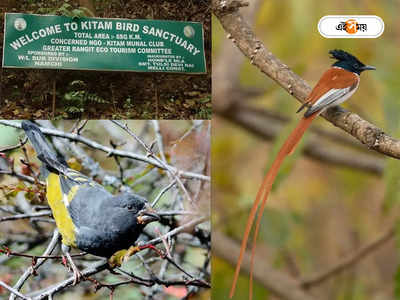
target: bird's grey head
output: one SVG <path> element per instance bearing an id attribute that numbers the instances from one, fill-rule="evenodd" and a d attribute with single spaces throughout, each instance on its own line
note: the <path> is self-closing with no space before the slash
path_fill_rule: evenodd
<path id="1" fill-rule="evenodd" d="M 134 194 L 124 193 L 116 196 L 114 205 L 115 205 L 121 208 L 128 214 L 132 214 L 136 219 L 137 223 L 143 225 L 147 225 L 148 223 L 160 220 L 160 217 L 156 213 L 151 207 L 145 198 Z"/>

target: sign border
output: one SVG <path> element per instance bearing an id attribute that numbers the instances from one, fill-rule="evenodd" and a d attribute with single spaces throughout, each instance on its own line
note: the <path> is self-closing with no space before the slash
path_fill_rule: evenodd
<path id="1" fill-rule="evenodd" d="M 4 23 L 3 44 L 2 67 L 6 69 L 22 69 L 55 70 L 64 70 L 87 71 L 114 72 L 122 72 L 145 73 L 143 74 L 150 73 L 175 74 L 185 74 L 189 76 L 192 75 L 199 75 L 208 74 L 207 65 L 205 44 L 204 31 L 204 27 L 202 22 L 189 21 L 173 20 L 151 19 L 139 19 L 117 18 L 111 18 L 89 17 L 86 18 L 90 19 L 97 19 L 128 20 L 140 20 L 160 22 L 164 22 L 164 21 L 185 23 L 196 24 L 200 24 L 202 29 L 202 39 L 203 55 L 205 71 L 201 72 L 167 71 L 148 71 L 126 70 L 122 70 L 112 69 L 114 70 L 106 69 L 92 69 L 80 68 L 78 69 L 66 67 L 67 68 L 45 68 L 47 67 L 40 68 L 32 67 L 8 66 L 4 66 L 4 60 L 5 54 L 4 47 L 6 39 L 6 33 L 7 15 L 13 15 L 20 14 L 40 16 L 61 17 L 58 15 L 40 14 L 18 13 L 11 13 L 5 12 Z"/>

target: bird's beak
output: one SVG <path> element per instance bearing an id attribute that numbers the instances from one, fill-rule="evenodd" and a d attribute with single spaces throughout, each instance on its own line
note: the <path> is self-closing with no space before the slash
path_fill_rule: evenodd
<path id="1" fill-rule="evenodd" d="M 362 70 L 375 70 L 377 69 L 373 66 L 367 65 L 365 66 L 364 67 L 363 65 Z"/>
<path id="2" fill-rule="evenodd" d="M 139 212 L 139 216 L 137 218 L 138 223 L 144 225 L 146 225 L 152 222 L 161 220 L 160 219 L 160 217 L 152 207 L 148 204 L 146 204 L 144 209 L 143 210 Z"/>

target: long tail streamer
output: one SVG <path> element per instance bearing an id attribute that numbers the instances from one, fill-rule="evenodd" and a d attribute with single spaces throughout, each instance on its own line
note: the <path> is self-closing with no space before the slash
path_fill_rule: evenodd
<path id="1" fill-rule="evenodd" d="M 294 150 L 312 121 L 320 112 L 315 112 L 315 113 L 306 118 L 302 118 L 296 127 L 291 133 L 281 148 L 276 158 L 272 164 L 270 169 L 264 178 L 261 186 L 258 191 L 257 195 L 250 212 L 247 222 L 243 238 L 234 276 L 230 293 L 230 299 L 234 296 L 236 286 L 240 271 L 251 229 L 257 213 L 258 208 L 260 205 L 259 213 L 256 221 L 256 225 L 252 243 L 250 274 L 250 282 L 249 299 L 252 300 L 253 272 L 254 262 L 256 242 L 263 213 L 267 199 L 280 167 L 286 157 L 291 154 Z"/>

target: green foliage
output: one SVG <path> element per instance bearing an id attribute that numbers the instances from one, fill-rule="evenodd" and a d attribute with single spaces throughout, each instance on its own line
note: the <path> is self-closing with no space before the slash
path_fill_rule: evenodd
<path id="1" fill-rule="evenodd" d="M 201 106 L 199 111 L 198 112 L 195 117 L 195 119 L 211 119 L 212 115 L 212 107 L 207 105 L 208 106 Z"/>
<path id="2" fill-rule="evenodd" d="M 38 9 L 38 13 L 42 14 L 57 15 L 68 16 L 66 17 L 82 18 L 88 16 L 94 16 L 92 12 L 88 9 L 84 7 L 74 8 L 74 6 L 69 3 L 71 1 L 67 0 L 64 0 L 64 3 L 59 7 L 53 8 L 55 7 L 42 7 Z"/>
<path id="3" fill-rule="evenodd" d="M 70 83 L 72 90 L 65 93 L 64 95 L 64 99 L 66 103 L 65 111 L 69 114 L 75 115 L 83 113 L 88 103 L 101 104 L 105 104 L 110 102 L 100 97 L 93 93 L 91 93 L 85 90 L 86 85 L 83 81 L 79 80 L 74 81 Z"/>
<path id="4" fill-rule="evenodd" d="M 133 106 L 133 99 L 130 97 L 128 97 L 125 101 L 123 105 L 124 109 L 127 109 L 128 110 L 132 108 Z"/>

